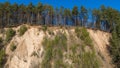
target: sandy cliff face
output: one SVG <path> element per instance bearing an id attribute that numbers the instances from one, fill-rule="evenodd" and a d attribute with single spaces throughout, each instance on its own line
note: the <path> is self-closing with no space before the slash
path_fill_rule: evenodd
<path id="1" fill-rule="evenodd" d="M 39 30 L 35 28 L 32 28 L 30 29 L 21 37 L 20 37 L 17 35 L 12 39 L 11 44 L 12 42 L 16 43 L 17 47 L 15 51 L 13 53 L 10 49 L 10 43 L 7 47 L 6 50 L 6 54 L 10 55 L 9 56 L 8 60 L 6 64 L 6 67 L 13 68 L 37 68 L 33 66 L 39 65 L 39 62 L 40 64 L 42 58 L 41 58 L 43 50 L 41 44 L 42 40 L 44 36 L 44 32 L 43 31 L 39 31 Z M 34 53 L 37 53 L 38 55 L 39 56 L 34 56 Z"/>
<path id="2" fill-rule="evenodd" d="M 35 68 L 39 67 L 39 66 L 42 61 L 44 50 L 42 46 L 42 43 L 44 36 L 48 34 L 48 33 L 43 32 L 43 30 L 35 27 L 30 27 L 23 36 L 20 37 L 19 35 L 15 35 L 9 44 L 7 45 L 6 50 L 6 54 L 8 55 L 8 59 L 6 65 L 5 63 L 5 68 Z M 109 40 L 110 34 L 105 32 L 99 31 L 95 31 L 88 29 L 88 31 L 90 35 L 90 36 L 93 40 L 94 46 L 97 52 L 96 52 L 101 59 L 102 61 L 103 68 L 108 68 L 112 67 L 110 61 L 111 63 L 111 57 L 110 59 L 109 54 L 107 50 L 107 46 L 109 45 Z M 17 48 L 16 47 L 15 51 L 12 52 L 10 49 L 10 44 L 14 42 L 16 44 Z M 55 33 L 61 29 L 56 28 L 58 29 L 55 29 L 54 26 L 51 30 Z M 65 30 L 66 34 L 69 35 L 69 34 L 68 30 Z M 74 29 L 69 29 L 69 30 L 73 31 L 73 35 L 74 33 Z M 61 31 L 62 33 L 62 30 Z"/>
<path id="3" fill-rule="evenodd" d="M 88 31 L 90 35 L 90 36 L 93 40 L 94 46 L 96 50 L 96 51 L 101 59 L 102 60 L 104 61 L 102 61 L 104 68 L 112 68 L 113 66 L 111 62 L 111 59 L 109 54 L 108 47 L 110 46 L 109 43 L 109 39 L 111 35 L 109 34 L 111 33 L 108 33 L 101 31 L 98 30 L 96 31 L 88 29 Z"/>

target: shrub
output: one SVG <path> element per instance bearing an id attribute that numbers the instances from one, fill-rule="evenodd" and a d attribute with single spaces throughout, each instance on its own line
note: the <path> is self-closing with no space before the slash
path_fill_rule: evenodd
<path id="1" fill-rule="evenodd" d="M 11 28 L 7 30 L 6 33 L 6 40 L 7 42 L 10 41 L 15 34 L 16 32 Z"/>
<path id="2" fill-rule="evenodd" d="M 44 59 L 43 59 L 41 67 L 44 68 L 48 68 L 49 67 L 50 68 L 51 66 L 51 60 L 54 64 L 55 63 L 54 67 L 59 67 L 59 66 L 63 68 L 63 66 L 64 66 L 66 65 L 62 63 L 64 62 L 60 60 L 64 59 L 63 58 L 63 52 L 66 51 L 67 47 L 67 39 L 65 35 L 63 34 L 57 34 L 59 35 L 55 36 L 56 37 L 52 40 L 45 37 L 43 43 L 42 43 L 45 50 L 45 52 Z M 59 62 L 57 63 L 56 61 L 60 61 L 60 64 Z"/>
<path id="3" fill-rule="evenodd" d="M 2 41 L 2 37 L 0 37 L 0 43 L 2 43 L 3 39 Z"/>
<path id="4" fill-rule="evenodd" d="M 64 64 L 62 60 L 57 60 L 56 62 L 55 60 L 54 67 L 55 68 L 67 68 L 67 65 Z"/>
<path id="5" fill-rule="evenodd" d="M 42 42 L 45 51 L 44 53 L 44 57 L 42 63 L 41 68 L 53 68 L 51 67 L 58 68 L 99 68 L 100 66 L 99 60 L 94 52 L 94 50 L 91 50 L 91 52 L 85 52 L 84 49 L 85 46 L 83 45 L 75 44 L 76 45 L 71 45 L 71 46 L 67 47 L 67 38 L 66 38 L 65 34 L 59 33 L 58 33 L 52 41 L 50 38 L 45 37 L 43 43 Z M 64 59 L 67 59 L 72 61 L 70 65 L 68 62 L 64 62 Z M 66 53 L 67 48 L 68 48 L 70 47 L 69 52 L 70 53 Z M 80 36 L 81 38 L 81 33 Z M 72 42 L 74 43 L 74 41 Z"/>
<path id="6" fill-rule="evenodd" d="M 16 46 L 13 42 L 10 46 L 11 51 L 14 51 L 16 48 Z"/>
<path id="7" fill-rule="evenodd" d="M 80 38 L 81 34 L 80 28 L 78 27 L 76 27 L 75 30 L 75 32 L 78 38 Z"/>
<path id="8" fill-rule="evenodd" d="M 0 68 L 2 68 L 4 63 L 5 55 L 5 50 L 1 49 L 3 50 L 0 50 Z"/>
<path id="9" fill-rule="evenodd" d="M 110 40 L 110 44 L 111 46 L 107 48 L 110 50 L 110 53 L 112 57 L 113 62 L 116 66 L 116 68 L 120 68 L 120 31 L 119 27 L 120 29 L 120 24 L 116 24 L 116 25 L 113 30 L 111 34 L 112 36 Z"/>
<path id="10" fill-rule="evenodd" d="M 37 53 L 34 51 L 31 55 L 31 56 L 35 56 L 39 57 Z"/>
<path id="11" fill-rule="evenodd" d="M 46 25 L 42 27 L 42 30 L 45 32 L 47 30 L 47 26 Z"/>
<path id="12" fill-rule="evenodd" d="M 79 45 L 76 44 L 74 46 L 73 44 L 70 48 L 72 51 L 74 55 L 76 52 L 77 46 Z"/>
<path id="13" fill-rule="evenodd" d="M 99 68 L 100 66 L 100 62 L 96 55 L 93 53 L 88 52 L 86 53 L 85 51 L 84 55 L 83 53 L 81 57 L 82 61 L 85 61 L 80 63 L 83 64 L 80 66 L 84 66 L 81 68 Z"/>
<path id="14" fill-rule="evenodd" d="M 100 66 L 100 62 L 99 58 L 98 58 L 93 50 L 91 51 L 93 52 L 85 52 L 83 48 L 82 47 L 84 46 L 81 45 L 75 44 L 71 46 L 70 51 L 71 53 L 69 55 L 70 60 L 72 60 L 72 64 L 73 68 L 99 68 Z"/>
<path id="15" fill-rule="evenodd" d="M 85 44 L 88 45 L 92 46 L 92 41 L 90 37 L 88 32 L 87 32 L 86 28 L 81 28 L 81 29 L 77 27 L 75 30 L 75 32 L 77 35 L 77 37 L 84 41 Z"/>
<path id="16" fill-rule="evenodd" d="M 82 33 L 80 38 L 81 38 L 82 41 L 83 39 L 86 45 L 90 45 L 92 48 L 92 41 L 90 37 L 88 32 L 87 32 L 86 28 L 82 28 L 81 31 Z"/>
<path id="17" fill-rule="evenodd" d="M 76 27 L 75 29 L 75 33 L 79 32 L 80 31 L 79 27 Z"/>
<path id="18" fill-rule="evenodd" d="M 22 25 L 19 30 L 19 35 L 21 36 L 27 31 L 27 27 L 24 25 Z"/>
<path id="19" fill-rule="evenodd" d="M 48 31 L 49 35 L 54 35 L 54 32 L 50 30 Z"/>

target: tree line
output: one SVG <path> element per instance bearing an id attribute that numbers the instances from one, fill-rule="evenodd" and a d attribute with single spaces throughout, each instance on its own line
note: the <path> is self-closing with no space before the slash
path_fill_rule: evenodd
<path id="1" fill-rule="evenodd" d="M 98 9 L 94 9 L 90 10 L 86 8 L 83 6 L 82 6 L 79 8 L 76 6 L 73 7 L 73 9 L 64 8 L 64 7 L 57 8 L 53 8 L 53 6 L 40 3 L 40 2 L 36 5 L 32 5 L 34 4 L 30 3 L 27 5 L 22 4 L 18 5 L 17 3 L 11 4 L 8 2 L 4 2 L 6 3 L 0 3 L 0 26 L 1 28 L 5 27 L 16 26 L 24 23 L 26 24 L 43 25 L 53 26 L 56 25 L 60 25 L 67 26 L 65 25 L 76 26 L 80 26 L 94 28 L 107 31 L 111 31 L 113 30 L 113 26 L 117 23 L 119 18 L 120 18 L 120 12 L 117 10 L 110 7 L 106 7 L 103 5 Z"/>

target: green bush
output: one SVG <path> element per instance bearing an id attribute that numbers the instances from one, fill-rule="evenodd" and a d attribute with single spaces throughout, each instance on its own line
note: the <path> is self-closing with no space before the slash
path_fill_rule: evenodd
<path id="1" fill-rule="evenodd" d="M 16 48 L 16 46 L 13 42 L 10 46 L 11 51 L 14 51 Z"/>
<path id="2" fill-rule="evenodd" d="M 76 43 L 74 46 L 73 44 L 70 48 L 70 51 L 71 49 L 73 53 L 74 53 L 75 55 L 76 51 L 78 45 Z"/>
<path id="3" fill-rule="evenodd" d="M 54 67 L 55 68 L 67 68 L 67 65 L 64 64 L 62 60 L 57 60 L 56 62 L 55 60 Z"/>
<path id="4" fill-rule="evenodd" d="M 7 42 L 10 41 L 15 34 L 16 32 L 11 28 L 7 30 L 6 33 L 6 40 Z"/>
<path id="5" fill-rule="evenodd" d="M 27 31 L 27 27 L 24 25 L 22 25 L 19 30 L 19 35 L 21 36 Z"/>
<path id="6" fill-rule="evenodd" d="M 3 41 L 1 36 L 0 39 L 0 43 L 4 42 Z"/>
<path id="7" fill-rule="evenodd" d="M 47 30 L 47 26 L 46 25 L 42 27 L 42 30 L 45 32 Z"/>
<path id="8" fill-rule="evenodd" d="M 51 67 L 56 68 L 99 68 L 100 66 L 100 62 L 95 53 L 94 50 L 92 50 L 89 52 L 85 52 L 84 48 L 86 47 L 83 45 L 88 45 L 86 44 L 82 45 L 78 44 L 73 44 L 75 45 L 70 44 L 68 47 L 67 43 L 67 39 L 65 34 L 59 33 L 56 35 L 55 34 L 55 38 L 51 40 L 50 38 L 45 37 L 43 42 L 42 44 L 44 48 L 45 52 L 44 51 L 44 56 L 41 66 L 41 68 L 53 68 Z M 70 65 L 68 62 L 64 62 L 64 58 L 69 60 L 72 61 Z M 75 41 L 74 39 L 72 43 L 76 42 Z M 80 37 L 82 36 L 80 32 Z M 69 48 L 68 52 L 67 49 L 67 48 Z M 86 36 L 89 34 L 85 35 L 87 34 L 84 35 Z M 80 31 L 80 29 L 77 30 Z M 84 38 L 83 42 L 85 40 Z"/>
<path id="9" fill-rule="evenodd" d="M 81 33 L 82 31 L 82 34 L 81 39 L 84 40 L 87 45 L 92 45 L 92 41 L 90 37 L 89 38 L 89 34 L 85 28 L 82 28 Z"/>
<path id="10" fill-rule="evenodd" d="M 80 33 L 80 29 L 81 28 L 77 27 L 75 28 L 75 32 L 78 38 L 80 38 L 81 32 Z"/>
<path id="11" fill-rule="evenodd" d="M 49 35 L 54 35 L 54 32 L 50 30 L 48 30 Z"/>
<path id="12" fill-rule="evenodd" d="M 120 26 L 120 23 L 118 23 L 114 28 L 111 35 L 112 35 L 112 38 L 110 40 L 110 45 L 112 46 L 109 47 L 110 53 L 112 57 L 113 62 L 116 66 L 116 68 L 120 68 L 120 28 L 119 30 Z"/>
<path id="13" fill-rule="evenodd" d="M 97 60 L 99 60 L 95 54 L 93 53 L 87 52 L 86 54 L 86 52 L 82 54 L 81 57 L 81 58 L 83 62 L 81 62 L 81 64 L 82 68 L 99 68 L 100 66 L 100 62 Z"/>
<path id="14" fill-rule="evenodd" d="M 4 63 L 5 57 L 5 50 L 1 49 L 3 50 L 0 50 L 0 68 L 2 68 Z"/>
<path id="15" fill-rule="evenodd" d="M 35 56 L 39 57 L 37 53 L 35 51 L 30 55 L 32 56 L 30 57 Z"/>
<path id="16" fill-rule="evenodd" d="M 71 46 L 69 51 L 71 52 L 69 55 L 70 60 L 72 60 L 72 68 L 99 68 L 100 66 L 100 62 L 99 58 L 98 58 L 93 50 L 90 50 L 93 52 L 85 52 L 84 49 L 82 49 L 84 46 L 76 44 L 75 44 Z"/>
<path id="17" fill-rule="evenodd" d="M 75 32 L 77 35 L 77 37 L 84 41 L 85 44 L 88 45 L 92 46 L 92 41 L 90 37 L 88 32 L 87 32 L 86 28 L 81 28 L 81 29 L 77 27 L 75 30 Z"/>
<path id="18" fill-rule="evenodd" d="M 49 68 L 47 67 L 51 68 L 51 62 L 55 63 L 54 67 L 56 68 L 57 67 L 62 67 L 63 68 L 65 65 L 63 61 L 62 62 L 63 56 L 63 52 L 67 50 L 67 39 L 64 34 L 60 34 L 62 33 L 58 34 L 57 36 L 54 36 L 56 37 L 52 40 L 45 37 L 43 43 L 42 43 L 45 50 L 45 52 L 44 59 L 43 59 L 41 67 L 44 68 Z M 59 62 L 57 63 L 56 61 L 60 61 L 60 64 Z"/>

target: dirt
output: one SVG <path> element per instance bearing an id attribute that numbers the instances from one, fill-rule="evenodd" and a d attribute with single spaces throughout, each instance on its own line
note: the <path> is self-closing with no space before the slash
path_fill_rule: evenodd
<path id="1" fill-rule="evenodd" d="M 39 67 L 39 66 L 42 61 L 42 57 L 44 50 L 42 46 L 42 42 L 44 37 L 46 33 L 44 32 L 43 31 L 40 26 L 28 26 L 26 26 L 30 28 L 25 32 L 25 34 L 24 35 L 20 37 L 18 34 L 18 32 L 15 36 L 7 46 L 6 50 L 6 54 L 9 56 L 7 62 L 5 66 L 5 68 L 35 68 Z M 111 56 L 110 58 L 109 53 L 107 49 L 107 48 L 109 45 L 109 40 L 110 34 L 102 31 L 96 30 L 98 31 L 91 30 L 93 29 L 88 29 L 88 31 L 90 35 L 90 36 L 93 40 L 94 46 L 98 56 L 99 56 L 102 61 L 102 66 L 103 64 L 102 68 L 113 68 L 112 64 L 111 63 Z M 56 34 L 58 33 L 56 32 L 62 31 L 60 32 L 65 32 L 67 36 L 71 35 L 68 33 L 73 32 L 72 34 L 76 34 L 74 32 L 74 27 L 70 29 L 69 28 L 70 32 L 64 28 L 63 29 L 61 28 L 56 27 L 54 28 L 55 27 L 50 27 L 50 31 L 51 30 Z M 10 49 L 10 45 L 12 42 L 16 43 L 17 48 L 12 52 Z M 19 28 L 20 27 L 15 27 L 17 28 L 13 28 L 17 31 Z M 75 37 L 74 35 L 73 37 Z"/>
<path id="2" fill-rule="evenodd" d="M 96 31 L 94 30 L 88 29 L 88 31 L 90 35 L 90 36 L 93 40 L 94 46 L 96 51 L 98 55 L 101 59 L 103 64 L 103 68 L 113 68 L 113 64 L 111 63 L 111 59 L 108 49 L 109 45 L 110 47 L 109 43 L 109 39 L 111 35 L 110 34 L 110 33 L 105 32 L 97 30 Z"/>

